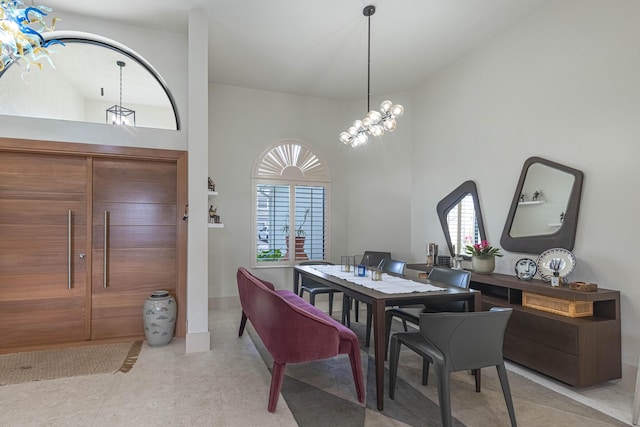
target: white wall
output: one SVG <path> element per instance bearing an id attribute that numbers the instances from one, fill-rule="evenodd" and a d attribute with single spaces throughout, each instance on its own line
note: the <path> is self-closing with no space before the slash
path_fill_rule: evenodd
<path id="1" fill-rule="evenodd" d="M 412 168 L 412 254 L 416 260 L 423 259 L 425 243 L 433 241 L 445 243 L 435 212 L 437 202 L 465 179 L 476 181 L 489 242 L 498 244 L 523 163 L 529 156 L 539 156 L 582 170 L 585 178 L 574 253 L 577 258 L 577 268 L 571 279 L 598 283 L 600 287 L 621 290 L 623 362 L 635 365 L 640 348 L 640 292 L 633 258 L 637 249 L 635 222 L 638 203 L 635 196 L 640 174 L 636 164 L 640 149 L 640 28 L 637 24 L 640 2 L 629 0 L 566 0 L 552 2 L 542 11 L 431 78 L 414 92 L 414 152 Z M 496 271 L 512 275 L 515 261 L 524 256 L 535 259 L 537 255 L 508 253 L 497 261 Z"/>
<path id="2" fill-rule="evenodd" d="M 67 120 L 85 120 L 84 98 L 66 79 L 45 61 L 44 62 L 42 71 L 33 65 L 28 72 L 22 64 L 16 64 L 7 69 L 0 79 L 0 114 L 36 117 L 46 117 L 55 112 L 58 116 L 62 116 Z"/>

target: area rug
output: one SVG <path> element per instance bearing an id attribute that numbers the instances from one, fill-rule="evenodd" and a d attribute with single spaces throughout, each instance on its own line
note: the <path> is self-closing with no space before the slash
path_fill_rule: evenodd
<path id="1" fill-rule="evenodd" d="M 401 354 L 396 397 L 392 401 L 388 396 L 388 372 L 385 368 L 385 406 L 382 412 L 376 410 L 375 377 L 375 368 L 372 354 L 373 348 L 364 348 L 364 325 L 352 322 L 351 326 L 360 339 L 361 353 L 367 393 L 365 407 L 357 401 L 348 357 L 343 355 L 330 359 L 308 363 L 287 365 L 282 391 L 282 395 L 299 426 L 306 427 L 329 426 L 333 427 L 424 426 L 441 426 L 435 375 L 430 375 L 428 386 L 421 385 L 421 360 L 415 353 L 404 349 Z M 534 426 L 593 427 L 622 426 L 626 424 L 596 410 L 549 389 L 509 370 L 508 374 L 517 420 L 519 427 Z M 476 394 L 473 376 L 468 372 L 456 372 L 451 375 L 451 396 L 453 426 L 482 427 L 509 426 L 509 419 L 496 370 L 491 368 L 482 369 L 482 391 Z M 268 368 L 272 368 L 273 360 L 252 327 L 248 324 L 247 331 Z M 268 396 L 264 396 L 265 408 Z"/>
<path id="2" fill-rule="evenodd" d="M 42 351 L 24 352 L 0 355 L 0 386 L 5 385 L 70 377 L 129 371 L 135 363 L 142 347 L 142 341 L 80 346 Z"/>

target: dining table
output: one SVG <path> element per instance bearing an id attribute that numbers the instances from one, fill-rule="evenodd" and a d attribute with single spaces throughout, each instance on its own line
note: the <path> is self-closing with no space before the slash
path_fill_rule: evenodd
<path id="1" fill-rule="evenodd" d="M 374 344 L 374 356 L 377 410 L 382 411 L 384 406 L 385 338 L 385 311 L 387 306 L 405 306 L 456 301 L 468 301 L 468 311 L 481 311 L 481 292 L 473 289 L 464 289 L 459 287 L 425 279 L 409 279 L 402 276 L 385 273 L 381 275 L 381 280 L 373 280 L 371 273 L 358 277 L 352 268 L 346 272 L 344 266 L 336 265 L 298 265 L 293 268 L 293 291 L 298 294 L 301 278 L 306 277 L 335 289 L 354 299 L 371 305 L 373 326 Z"/>

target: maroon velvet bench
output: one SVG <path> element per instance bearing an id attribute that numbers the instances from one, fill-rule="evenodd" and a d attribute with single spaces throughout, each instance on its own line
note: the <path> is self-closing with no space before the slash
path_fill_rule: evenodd
<path id="1" fill-rule="evenodd" d="M 349 355 L 358 400 L 364 404 L 365 392 L 358 340 L 354 332 L 290 291 L 286 290 L 275 290 L 273 284 L 255 277 L 247 269 L 240 267 L 237 272 L 237 281 L 242 310 L 242 317 L 238 336 L 242 336 L 248 318 L 274 360 L 268 406 L 268 412 L 275 412 L 283 380 L 286 363 L 300 363 L 329 358 L 342 354 Z"/>

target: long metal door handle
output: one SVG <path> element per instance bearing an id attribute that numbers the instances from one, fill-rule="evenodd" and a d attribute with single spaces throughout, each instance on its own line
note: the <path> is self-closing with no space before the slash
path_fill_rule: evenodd
<path id="1" fill-rule="evenodd" d="M 72 287 L 72 211 L 68 209 L 67 227 L 68 225 L 68 245 L 67 249 L 68 261 L 67 265 L 68 281 L 68 289 L 70 290 Z"/>
<path id="2" fill-rule="evenodd" d="M 105 210 L 104 215 L 104 220 L 103 253 L 103 288 L 107 288 L 108 286 L 107 280 L 108 276 L 107 268 L 108 262 L 108 257 L 107 253 L 108 249 L 108 211 Z"/>

